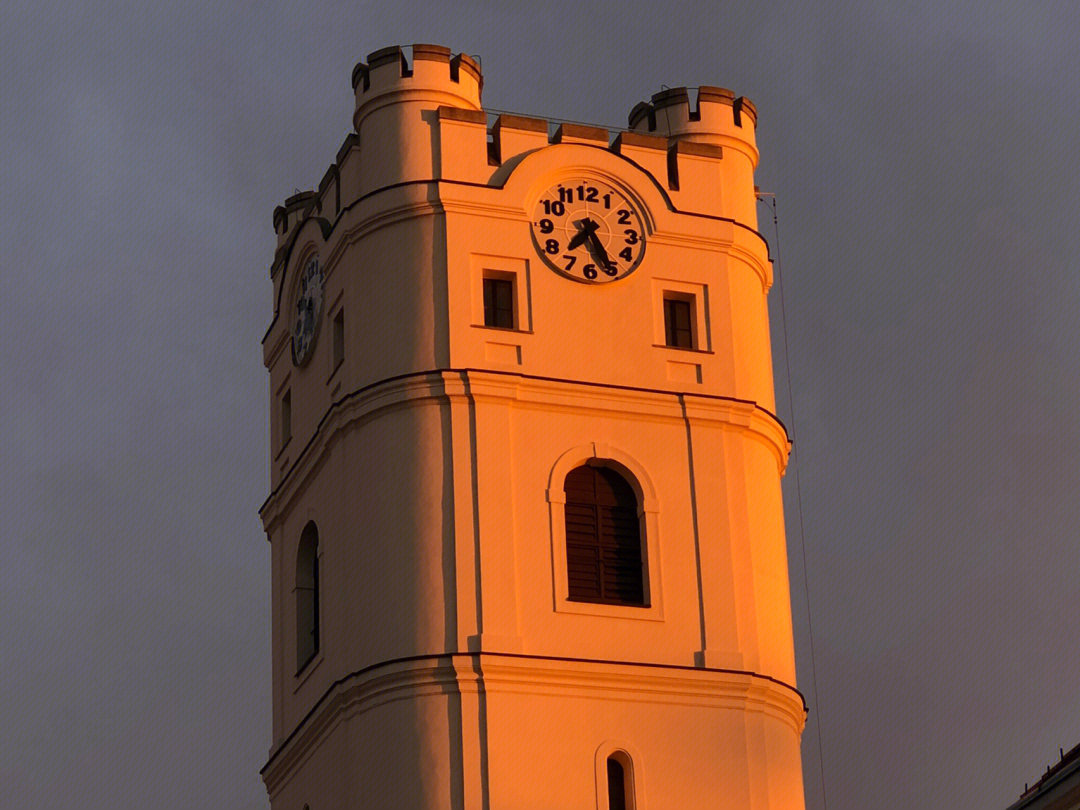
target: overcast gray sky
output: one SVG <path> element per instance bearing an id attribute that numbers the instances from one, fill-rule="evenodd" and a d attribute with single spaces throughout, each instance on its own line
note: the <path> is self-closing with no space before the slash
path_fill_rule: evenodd
<path id="1" fill-rule="evenodd" d="M 708 3 L 704 2 L 388 3 L 61 4 L 8 0 L 0 11 L 0 230 L 4 283 L 1 490 L 5 515 L 0 583 L 0 805 L 15 808 L 267 808 L 258 772 L 270 747 L 269 554 L 256 513 L 267 492 L 267 385 L 258 344 L 271 315 L 272 208 L 292 192 L 317 185 L 351 125 L 351 67 L 383 45 L 433 42 L 482 57 L 485 106 L 620 127 L 633 105 L 664 86 L 719 84 L 751 98 L 759 108 L 760 188 L 776 194 L 794 415 L 788 406 L 778 285 L 771 296 L 779 402 L 798 449 L 785 483 L 800 684 L 812 711 L 803 744 L 809 810 L 845 810 L 1005 807 L 1065 749 L 1080 741 L 1080 459 L 1078 307 L 1080 303 L 1079 10 L 1075 3 Z M 813 694 L 807 590 L 816 652 L 817 695 Z M 776 251 L 776 234 L 763 206 L 762 229 Z M 803 538 L 794 484 L 801 481 Z"/>

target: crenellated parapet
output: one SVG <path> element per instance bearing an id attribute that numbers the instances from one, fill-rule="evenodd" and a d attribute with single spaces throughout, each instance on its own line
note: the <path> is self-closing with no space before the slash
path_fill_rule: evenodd
<path id="1" fill-rule="evenodd" d="M 363 120 L 382 106 L 409 101 L 434 101 L 436 106 L 444 105 L 479 110 L 483 81 L 479 65 L 466 53 L 452 54 L 449 48 L 427 44 L 412 45 L 412 61 L 411 65 L 399 45 L 375 51 L 368 55 L 367 62 L 358 63 L 353 70 L 352 83 L 356 98 L 356 107 L 353 120 L 355 130 L 362 133 Z"/>
<path id="2" fill-rule="evenodd" d="M 631 132 L 662 137 L 668 142 L 668 173 L 670 183 L 679 193 L 687 210 L 701 210 L 699 206 L 711 197 L 720 196 L 727 216 L 756 228 L 756 199 L 754 195 L 753 172 L 758 162 L 755 132 L 757 113 L 753 102 L 724 88 L 704 86 L 698 88 L 693 104 L 687 87 L 665 89 L 652 95 L 650 102 L 639 102 L 630 112 L 628 122 Z"/>
<path id="3" fill-rule="evenodd" d="M 647 132 L 678 140 L 684 140 L 721 146 L 732 146 L 752 153 L 755 164 L 757 159 L 755 139 L 756 109 L 752 102 L 744 97 L 736 97 L 732 91 L 724 88 L 704 86 L 697 89 L 696 104 L 691 104 L 689 91 L 684 87 L 666 89 L 652 95 L 650 102 L 639 102 L 631 111 L 628 118 L 629 128 L 636 132 Z"/>
<path id="4" fill-rule="evenodd" d="M 291 234 L 307 216 L 318 216 L 331 223 L 354 202 L 379 190 L 404 183 L 444 181 L 499 186 L 525 155 L 553 145 L 582 144 L 616 153 L 650 174 L 665 191 L 676 210 L 720 216 L 757 228 L 753 176 L 758 159 L 755 135 L 757 112 L 752 102 L 726 89 L 711 86 L 665 89 L 632 108 L 626 131 L 506 113 L 497 115 L 485 112 L 481 103 L 483 77 L 478 63 L 468 55 L 437 45 L 415 44 L 410 56 L 398 46 L 376 50 L 354 68 L 352 81 L 355 97 L 354 126 L 316 190 L 295 195 L 275 211 L 274 224 L 280 249 L 287 246 Z"/>

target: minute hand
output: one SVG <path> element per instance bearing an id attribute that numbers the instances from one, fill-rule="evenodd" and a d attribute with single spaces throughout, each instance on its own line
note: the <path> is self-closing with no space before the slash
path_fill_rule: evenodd
<path id="1" fill-rule="evenodd" d="M 588 236 L 590 247 L 590 251 L 602 267 L 607 268 L 611 268 L 611 263 L 607 253 L 594 229 L 589 231 Z"/>

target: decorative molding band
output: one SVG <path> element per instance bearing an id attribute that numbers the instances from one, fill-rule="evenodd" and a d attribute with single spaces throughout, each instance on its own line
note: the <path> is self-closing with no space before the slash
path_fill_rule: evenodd
<path id="1" fill-rule="evenodd" d="M 529 694 L 615 700 L 632 703 L 674 704 L 713 709 L 757 712 L 785 724 L 798 736 L 805 724 L 806 704 L 800 692 L 793 686 L 754 672 L 665 665 L 478 652 L 419 656 L 380 663 L 345 676 L 331 685 L 291 733 L 273 750 L 261 772 L 271 799 L 297 770 L 320 741 L 341 723 L 389 702 L 427 696 L 484 692 L 488 694 Z"/>
<path id="2" fill-rule="evenodd" d="M 298 452 L 290 468 L 260 508 L 264 529 L 269 533 L 325 457 L 337 435 L 351 424 L 422 400 L 447 401 L 455 397 L 470 396 L 478 400 L 501 400 L 515 403 L 519 407 L 539 407 L 576 413 L 632 415 L 635 419 L 661 422 L 680 421 L 718 425 L 746 432 L 765 442 L 774 451 L 780 472 L 784 470 L 790 446 L 786 430 L 775 415 L 752 402 L 732 398 L 531 376 L 510 372 L 469 369 L 442 369 L 399 376 L 368 385 L 336 400 L 322 417 L 306 446 Z"/>

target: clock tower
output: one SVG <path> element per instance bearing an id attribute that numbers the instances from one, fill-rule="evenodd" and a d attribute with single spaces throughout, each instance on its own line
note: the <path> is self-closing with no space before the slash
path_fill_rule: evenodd
<path id="1" fill-rule="evenodd" d="M 806 707 L 796 687 L 780 482 L 790 442 L 775 414 L 766 297 L 772 278 L 766 243 L 757 230 L 754 187 L 756 110 L 748 100 L 714 87 L 666 90 L 632 108 L 624 132 L 483 111 L 479 65 L 440 46 L 376 50 L 351 75 L 356 102 L 351 131 L 316 190 L 294 195 L 275 211 L 274 317 L 262 344 L 271 390 L 271 492 L 260 512 L 272 549 L 273 743 L 262 773 L 274 810 L 373 808 L 456 810 L 790 809 L 803 807 L 799 743 Z"/>

